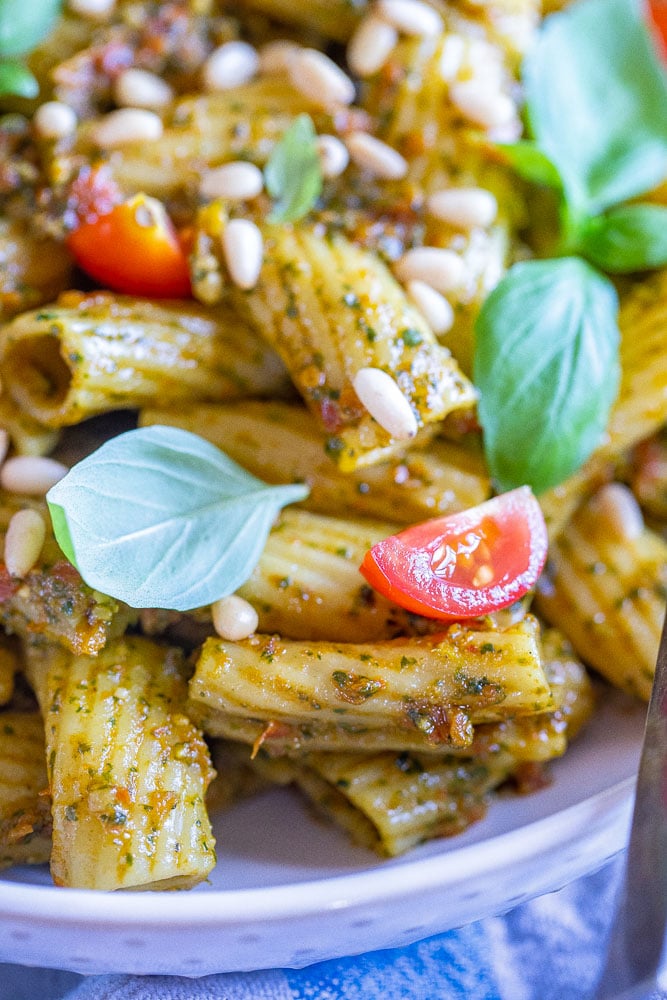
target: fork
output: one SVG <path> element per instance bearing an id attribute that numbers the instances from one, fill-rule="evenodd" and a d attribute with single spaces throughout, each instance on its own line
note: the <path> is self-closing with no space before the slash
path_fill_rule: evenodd
<path id="1" fill-rule="evenodd" d="M 649 995 L 657 986 L 667 987 L 667 975 L 660 981 L 660 971 L 665 959 L 667 915 L 667 622 L 666 618 L 661 638 L 652 693 L 647 714 L 643 746 L 639 768 L 624 882 L 620 891 L 620 901 L 611 932 L 606 962 L 595 996 L 595 1000 L 629 1000 Z"/>

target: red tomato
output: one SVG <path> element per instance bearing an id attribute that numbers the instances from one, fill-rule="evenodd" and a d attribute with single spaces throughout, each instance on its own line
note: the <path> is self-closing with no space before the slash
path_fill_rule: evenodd
<path id="1" fill-rule="evenodd" d="M 667 61 L 667 0 L 647 0 L 647 4 L 649 19 L 649 24 L 658 43 L 662 55 Z"/>
<path id="2" fill-rule="evenodd" d="M 545 523 L 540 507 L 528 486 L 498 496 L 471 509 L 452 515 L 427 521 L 409 528 L 376 544 L 366 553 L 360 569 L 370 584 L 386 597 L 408 610 L 431 618 L 453 620 L 477 617 L 509 606 L 533 587 L 545 562 L 548 543 Z"/>
<path id="3" fill-rule="evenodd" d="M 164 207 L 160 201 L 139 193 L 132 198 L 114 206 L 106 214 L 92 215 L 81 221 L 68 238 L 68 246 L 77 264 L 94 279 L 109 288 L 124 293 L 165 298 L 188 297 L 191 291 L 187 257 Z"/>

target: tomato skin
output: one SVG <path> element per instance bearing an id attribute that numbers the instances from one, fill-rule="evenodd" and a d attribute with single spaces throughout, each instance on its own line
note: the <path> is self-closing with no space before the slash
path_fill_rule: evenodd
<path id="1" fill-rule="evenodd" d="M 667 0 L 647 0 L 648 22 L 661 53 L 664 60 L 667 61 Z"/>
<path id="2" fill-rule="evenodd" d="M 548 544 L 545 522 L 538 503 L 529 487 L 521 487 L 460 513 L 430 520 L 411 527 L 376 544 L 365 555 L 360 571 L 374 588 L 398 605 L 423 616 L 449 621 L 479 617 L 511 605 L 534 586 L 546 559 Z"/>
<path id="3" fill-rule="evenodd" d="M 191 290 L 187 256 L 161 202 L 139 193 L 135 197 L 114 206 L 106 214 L 92 215 L 81 221 L 68 237 L 68 247 L 78 265 L 89 275 L 104 286 L 123 293 L 160 298 L 177 298 L 190 296 Z"/>

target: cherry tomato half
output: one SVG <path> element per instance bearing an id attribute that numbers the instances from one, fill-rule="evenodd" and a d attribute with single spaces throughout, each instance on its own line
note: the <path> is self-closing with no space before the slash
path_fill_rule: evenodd
<path id="1" fill-rule="evenodd" d="M 84 219 L 68 238 L 68 246 L 77 264 L 94 279 L 109 288 L 123 293 L 164 298 L 186 297 L 190 295 L 190 281 L 187 257 L 164 207 L 160 201 L 139 193 L 132 198 L 114 206 L 106 213 Z"/>
<path id="2" fill-rule="evenodd" d="M 667 0 L 647 0 L 648 15 L 649 25 L 657 42 L 663 58 L 667 61 Z"/>
<path id="3" fill-rule="evenodd" d="M 529 487 L 521 487 L 454 515 L 433 519 L 411 527 L 374 545 L 365 555 L 360 570 L 371 585 L 389 599 L 410 611 L 432 618 L 453 620 L 477 617 L 509 606 L 533 587 L 545 562 L 548 544 L 545 522 L 539 505 Z"/>

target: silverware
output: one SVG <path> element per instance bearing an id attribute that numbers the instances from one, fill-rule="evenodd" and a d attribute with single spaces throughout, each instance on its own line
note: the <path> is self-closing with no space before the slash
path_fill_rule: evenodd
<path id="1" fill-rule="evenodd" d="M 596 1000 L 621 999 L 648 996 L 657 985 L 665 987 L 666 982 L 658 983 L 658 977 L 666 957 L 667 899 L 667 619 L 663 628 L 652 692 L 647 715 L 643 747 L 640 762 L 624 882 L 620 891 L 619 906 L 611 932 L 606 964 L 595 995 Z"/>

